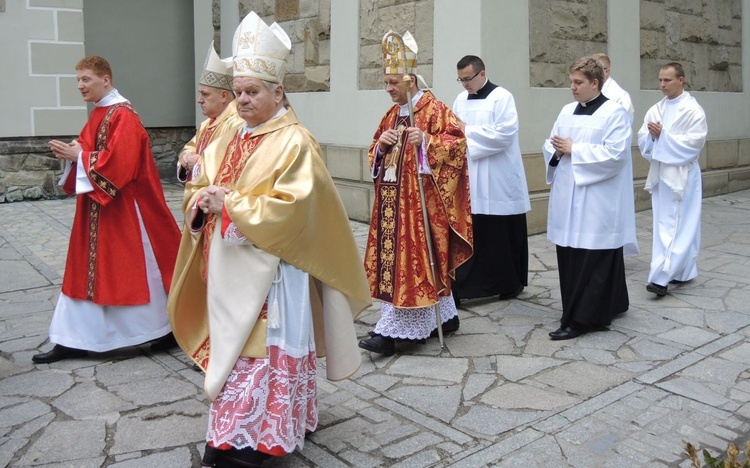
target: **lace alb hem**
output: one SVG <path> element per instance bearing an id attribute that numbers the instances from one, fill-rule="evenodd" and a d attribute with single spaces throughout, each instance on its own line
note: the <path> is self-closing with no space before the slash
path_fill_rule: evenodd
<path id="1" fill-rule="evenodd" d="M 210 408 L 207 440 L 217 447 L 225 443 L 238 449 L 248 448 L 257 449 L 260 443 L 268 449 L 279 447 L 286 453 L 291 453 L 296 447 L 303 448 L 306 433 L 314 431 L 318 423 L 316 392 L 316 359 L 314 350 L 302 358 L 292 358 L 277 346 L 268 346 L 269 358 L 239 358 L 217 399 L 213 401 Z"/>
<path id="2" fill-rule="evenodd" d="M 376 324 L 374 332 L 387 337 L 402 339 L 420 340 L 428 338 L 436 326 L 435 310 L 433 306 L 412 309 L 396 308 L 391 303 L 383 302 L 381 306 L 381 317 Z M 452 296 L 440 296 L 438 304 L 442 322 L 443 323 L 458 315 L 454 300 Z"/>

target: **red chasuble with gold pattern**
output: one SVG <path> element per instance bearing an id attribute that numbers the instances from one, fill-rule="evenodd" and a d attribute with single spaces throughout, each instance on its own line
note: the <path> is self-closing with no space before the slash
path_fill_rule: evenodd
<path id="1" fill-rule="evenodd" d="M 399 105 L 392 107 L 382 120 L 375 134 L 369 153 L 370 166 L 374 168 L 375 197 L 364 263 L 373 298 L 388 302 L 399 308 L 413 308 L 429 306 L 438 302 L 438 296 L 450 295 L 450 278 L 455 276 L 455 269 L 471 257 L 473 249 L 472 224 L 465 136 L 451 110 L 427 90 L 414 107 L 416 126 L 425 133 L 425 160 L 432 174 L 422 175 L 433 246 L 439 276 L 437 286 L 433 283 L 418 185 L 418 162 L 414 147 L 406 141 L 408 118 L 399 117 Z M 380 135 L 392 127 L 400 131 L 400 141 L 379 159 L 376 154 Z"/>
<path id="2" fill-rule="evenodd" d="M 64 295 L 75 299 L 91 301 L 100 305 L 126 306 L 150 303 L 143 246 L 138 215 L 139 211 L 160 271 L 165 291 L 169 291 L 181 234 L 167 206 L 158 172 L 151 152 L 148 134 L 129 102 L 106 107 L 95 107 L 78 140 L 83 149 L 81 161 L 95 191 L 78 195 L 62 288 Z M 69 194 L 75 194 L 76 162 L 63 188 Z"/>

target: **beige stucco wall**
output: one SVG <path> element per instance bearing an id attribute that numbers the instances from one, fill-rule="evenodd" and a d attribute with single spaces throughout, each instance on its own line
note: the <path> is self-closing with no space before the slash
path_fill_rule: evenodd
<path id="1" fill-rule="evenodd" d="M 75 63 L 86 55 L 102 54 L 112 63 L 116 86 L 135 104 L 147 126 L 162 127 L 193 125 L 194 117 L 193 37 L 204 37 L 193 30 L 193 11 L 184 11 L 183 0 L 159 1 L 147 17 L 142 14 L 151 0 L 131 0 L 127 2 L 95 0 L 12 0 L 5 3 L 5 11 L 0 11 L 0 64 L 0 87 L 3 91 L 3 104 L 0 108 L 0 138 L 30 137 L 78 134 L 89 113 L 76 88 Z M 209 3 L 208 16 L 210 22 L 210 3 L 205 0 L 192 0 L 199 15 L 206 15 L 202 5 Z M 202 39 L 198 46 L 201 66 L 208 43 Z M 194 30 L 202 32 L 202 25 L 197 25 Z M 137 22 L 128 19 L 140 18 Z"/>
<path id="2" fill-rule="evenodd" d="M 0 108 L 0 137 L 77 134 L 86 118 L 87 112 L 75 89 L 75 75 L 72 65 L 84 54 L 82 0 L 38 0 L 16 1 L 5 2 L 5 11 L 0 13 L 0 60 L 3 70 L 0 74 L 0 87 L 3 91 L 3 104 Z"/>

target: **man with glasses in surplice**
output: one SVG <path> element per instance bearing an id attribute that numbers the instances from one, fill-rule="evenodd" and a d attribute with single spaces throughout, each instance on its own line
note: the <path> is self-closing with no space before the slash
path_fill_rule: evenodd
<path id="1" fill-rule="evenodd" d="M 453 111 L 461 120 L 459 124 L 466 135 L 475 252 L 473 257 L 457 270 L 453 292 L 454 300 L 495 296 L 502 300 L 517 297 L 527 284 L 528 266 L 528 247 L 526 214 L 531 208 L 518 137 L 518 117 L 513 96 L 509 91 L 491 82 L 487 77 L 483 60 L 477 56 L 467 55 L 457 63 L 457 80 L 464 88 L 453 103 Z"/>

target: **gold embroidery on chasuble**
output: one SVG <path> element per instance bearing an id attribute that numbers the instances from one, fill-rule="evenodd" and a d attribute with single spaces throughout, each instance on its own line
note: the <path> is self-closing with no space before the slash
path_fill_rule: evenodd
<path id="1" fill-rule="evenodd" d="M 395 256 L 396 236 L 396 228 L 397 190 L 394 186 L 383 187 L 380 194 L 381 198 L 381 242 L 380 261 L 381 265 L 380 284 L 380 290 L 385 293 L 389 294 L 393 294 L 394 289 L 393 282 L 393 273 Z"/>
<path id="2" fill-rule="evenodd" d="M 377 136 L 387 129 L 396 129 L 403 122 L 397 114 L 399 108 L 393 107 L 384 118 L 371 148 L 369 157 L 373 164 L 380 164 L 372 170 L 376 174 L 373 213 L 364 260 L 372 297 L 392 304 L 398 308 L 407 309 L 433 305 L 440 297 L 450 291 L 451 276 L 456 268 L 472 255 L 471 216 L 469 203 L 468 172 L 465 160 L 465 137 L 451 111 L 427 90 L 414 108 L 415 126 L 426 132 L 424 161 L 430 165 L 430 174 L 419 176 L 416 150 L 403 139 L 394 182 L 385 181 L 385 165 L 393 163 L 384 155 L 379 161 L 376 155 Z M 418 183 L 420 176 L 424 183 L 424 195 L 429 219 L 437 278 L 433 278 L 430 256 L 427 248 L 423 215 Z M 396 200 L 391 202 L 388 187 L 396 188 Z"/>
<path id="3" fill-rule="evenodd" d="M 392 302 L 396 291 L 398 246 L 400 241 L 399 237 L 399 203 L 403 172 L 403 164 L 408 146 L 406 131 L 408 116 L 399 116 L 393 126 L 398 132 L 398 141 L 383 157 L 383 168 L 380 172 L 380 179 L 376 187 L 376 196 L 378 200 L 379 212 L 379 245 L 377 262 L 378 278 L 378 289 L 380 294 L 375 297 Z"/>
<path id="4" fill-rule="evenodd" d="M 97 131 L 95 150 L 89 154 L 89 166 L 88 175 L 91 181 L 109 196 L 113 198 L 118 195 L 119 191 L 116 186 L 100 174 L 94 168 L 100 156 L 100 151 L 107 149 L 107 142 L 109 134 L 109 124 L 116 110 L 123 107 L 134 113 L 136 112 L 128 102 L 110 106 Z M 89 224 L 86 299 L 94 301 L 97 257 L 98 247 L 98 233 L 101 205 L 89 197 Z"/>
<path id="5" fill-rule="evenodd" d="M 230 143 L 227 150 L 216 177 L 214 184 L 223 187 L 233 190 L 249 158 L 263 139 L 263 134 L 257 137 L 253 137 L 249 134 L 242 138 L 240 136 L 241 131 L 238 131 Z M 213 237 L 216 224 L 221 218 L 221 214 L 206 213 L 206 223 L 203 229 L 204 234 L 203 247 L 203 263 L 202 276 L 204 281 L 207 279 L 209 252 L 211 242 Z"/>
<path id="6" fill-rule="evenodd" d="M 211 140 L 219 125 L 214 125 L 216 126 L 206 128 L 201 136 L 200 140 L 196 148 L 196 153 L 200 155 Z"/>

